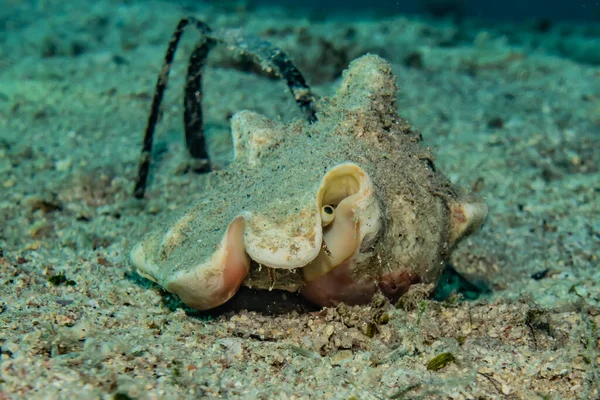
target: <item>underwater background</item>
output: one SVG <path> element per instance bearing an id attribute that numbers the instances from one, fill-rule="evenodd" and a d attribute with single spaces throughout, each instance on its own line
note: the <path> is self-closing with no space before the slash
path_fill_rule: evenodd
<path id="1" fill-rule="evenodd" d="M 426 0 L 416 1 L 292 1 L 0 0 L 0 399 L 151 399 L 174 398 L 304 399 L 600 399 L 600 4 L 596 1 L 490 1 Z M 436 156 L 435 165 L 455 183 L 484 198 L 490 211 L 482 230 L 460 243 L 448 260 L 446 271 L 437 285 L 416 285 L 397 304 L 381 301 L 362 306 L 317 309 L 289 293 L 245 290 L 222 308 L 205 314 L 192 311 L 167 292 L 133 271 L 127 258 L 130 247 L 168 213 L 198 202 L 211 183 L 209 175 L 189 172 L 183 134 L 183 88 L 188 58 L 199 35 L 192 28 L 185 32 L 174 63 L 157 126 L 151 173 L 145 200 L 132 197 L 145 125 L 167 46 L 179 19 L 190 14 L 216 28 L 239 28 L 273 43 L 289 55 L 319 98 L 332 97 L 349 62 L 369 52 L 388 59 L 398 80 L 398 113 L 423 134 L 424 143 Z M 216 163 L 226 167 L 233 154 L 229 120 L 239 110 L 247 109 L 287 122 L 302 117 L 286 86 L 222 46 L 211 52 L 204 78 L 205 121 L 209 152 Z"/>
<path id="2" fill-rule="evenodd" d="M 253 4 L 262 5 L 277 5 L 294 9 L 311 9 L 315 12 L 328 13 L 376 12 L 387 13 L 433 14 L 438 15 L 446 13 L 459 13 L 462 17 L 486 19 L 490 21 L 497 20 L 520 21 L 527 19 L 539 19 L 546 18 L 555 21 L 568 21 L 573 23 L 577 21 L 598 22 L 600 15 L 600 4 L 594 0 L 582 0 L 571 2 L 567 2 L 563 0 L 543 0 L 531 1 L 507 0 L 503 1 L 457 0 L 382 0 L 360 1 L 331 0 L 327 1 L 307 0 L 302 2 L 269 0 L 257 0 Z"/>

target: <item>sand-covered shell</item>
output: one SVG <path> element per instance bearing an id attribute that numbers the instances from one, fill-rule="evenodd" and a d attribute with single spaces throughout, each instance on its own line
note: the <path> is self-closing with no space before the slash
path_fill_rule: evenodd
<path id="1" fill-rule="evenodd" d="M 203 200 L 156 231 L 148 235 L 132 250 L 131 259 L 140 274 L 157 282 L 180 297 L 189 306 L 202 310 L 220 305 L 233 296 L 241 284 L 253 287 L 299 290 L 309 299 L 321 305 L 333 305 L 343 301 L 351 304 L 367 302 L 377 290 L 395 299 L 416 282 L 433 282 L 438 278 L 454 244 L 463 236 L 479 227 L 487 214 L 487 208 L 481 201 L 462 194 L 434 167 L 431 155 L 420 145 L 421 135 L 399 117 L 396 105 L 396 83 L 389 64 L 378 56 L 368 55 L 351 62 L 335 95 L 320 102 L 317 122 L 312 125 L 298 119 L 288 124 L 274 121 L 250 111 L 239 112 L 231 119 L 235 158 L 226 169 L 214 172 L 216 184 L 208 190 Z"/>

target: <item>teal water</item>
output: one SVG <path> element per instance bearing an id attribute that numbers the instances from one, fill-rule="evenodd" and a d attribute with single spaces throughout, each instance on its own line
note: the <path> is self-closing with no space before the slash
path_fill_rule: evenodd
<path id="1" fill-rule="evenodd" d="M 548 398 L 598 398 L 597 330 L 600 288 L 600 16 L 597 2 L 473 2 L 443 1 L 350 3 L 346 2 L 148 1 L 34 1 L 0 0 L 0 367 L 0 393 L 8 398 L 77 398 L 86 393 L 92 398 L 146 398 L 212 397 L 269 398 L 278 391 L 282 398 L 368 398 L 372 392 L 381 399 L 417 382 L 424 387 L 434 381 L 442 392 L 424 398 L 461 398 L 424 367 L 437 353 L 450 351 L 460 356 L 459 366 L 449 366 L 454 384 L 483 398 L 497 398 L 499 391 L 476 371 L 506 382 L 517 398 L 534 398 L 532 392 Z M 389 60 L 400 87 L 396 101 L 401 115 L 424 136 L 424 143 L 434 151 L 436 166 L 454 182 L 484 198 L 491 212 L 482 230 L 455 248 L 436 290 L 403 311 L 390 311 L 391 325 L 381 326 L 377 345 L 357 340 L 367 308 L 348 314 L 320 314 L 291 295 L 270 292 L 263 301 L 254 291 L 212 319 L 197 318 L 174 297 L 131 271 L 127 250 L 166 213 L 198 201 L 212 178 L 192 172 L 183 138 L 183 89 L 188 59 L 200 35 L 192 29 L 184 33 L 158 117 L 145 200 L 133 199 L 139 157 L 155 84 L 170 37 L 180 18 L 192 15 L 215 28 L 240 28 L 285 50 L 320 100 L 332 96 L 349 62 L 369 52 Z M 221 45 L 208 58 L 204 82 L 204 116 L 208 153 L 217 167 L 226 167 L 232 155 L 229 118 L 244 108 L 284 121 L 304 118 L 285 84 Z M 480 329 L 453 321 L 435 307 L 456 307 L 456 315 L 480 317 Z M 320 325 L 334 324 L 337 332 L 322 340 Z M 543 362 L 535 380 L 522 371 Z M 354 364 L 339 360 L 353 350 Z M 527 339 L 532 331 L 540 332 L 535 341 Z M 255 314 L 240 310 L 251 308 L 266 312 Z"/>

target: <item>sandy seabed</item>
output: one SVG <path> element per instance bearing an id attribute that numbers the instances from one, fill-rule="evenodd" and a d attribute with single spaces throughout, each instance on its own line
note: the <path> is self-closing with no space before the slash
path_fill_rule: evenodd
<path id="1" fill-rule="evenodd" d="M 598 63 L 600 33 L 589 27 L 532 24 L 487 26 L 467 21 L 462 24 L 400 16 L 354 19 L 299 15 L 297 11 L 253 8 L 239 4 L 215 6 L 193 3 L 102 0 L 85 5 L 79 2 L 3 0 L 0 14 L 0 398 L 156 399 L 216 397 L 254 399 L 592 399 L 600 397 L 599 349 L 600 299 L 600 69 Z M 377 298 L 370 306 L 282 310 L 276 306 L 290 300 L 273 293 L 264 298 L 269 312 L 230 310 L 200 315 L 189 312 L 168 293 L 132 272 L 127 257 L 129 247 L 164 214 L 199 200 L 208 177 L 182 172 L 186 154 L 182 139 L 181 94 L 186 61 L 197 34 L 188 32 L 178 55 L 158 126 L 156 160 L 145 201 L 131 199 L 139 149 L 156 78 L 172 29 L 183 15 L 194 15 L 216 27 L 239 27 L 267 39 L 288 52 L 319 96 L 330 96 L 349 62 L 367 51 L 389 59 L 398 78 L 400 114 L 424 134 L 425 142 L 437 155 L 436 165 L 457 183 L 484 196 L 491 212 L 482 231 L 461 243 L 449 263 L 481 292 L 473 301 L 454 296 L 440 302 L 427 298 L 428 288 L 417 286 L 397 306 Z M 247 64 L 218 48 L 210 60 L 205 79 L 207 132 L 214 159 L 225 164 L 231 155 L 228 120 L 237 110 L 250 109 L 284 121 L 301 117 L 284 84 L 253 73 Z"/>

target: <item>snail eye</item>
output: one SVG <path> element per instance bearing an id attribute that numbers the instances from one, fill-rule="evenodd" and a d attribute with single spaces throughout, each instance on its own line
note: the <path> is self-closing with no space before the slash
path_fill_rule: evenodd
<path id="1" fill-rule="evenodd" d="M 325 227 L 327 226 L 334 220 L 335 216 L 335 210 L 334 206 L 330 205 L 324 205 L 321 209 L 321 216 L 322 226 Z"/>

